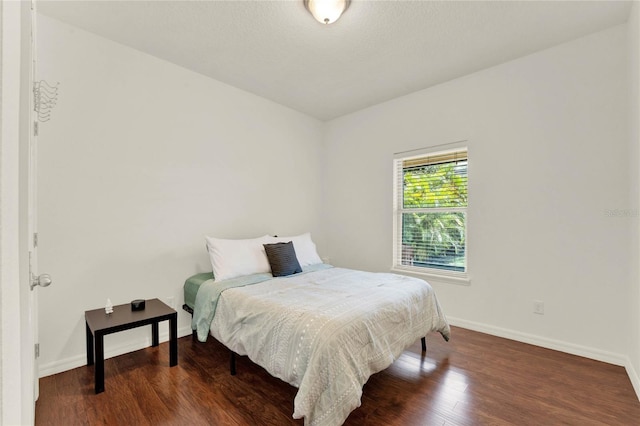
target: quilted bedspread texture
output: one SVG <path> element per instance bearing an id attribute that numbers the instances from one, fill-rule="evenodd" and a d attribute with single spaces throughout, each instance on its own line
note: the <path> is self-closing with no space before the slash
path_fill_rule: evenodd
<path id="1" fill-rule="evenodd" d="M 293 418 L 304 418 L 306 425 L 340 425 L 345 421 L 351 411 L 360 406 L 362 387 L 371 375 L 388 367 L 408 347 L 431 331 L 439 331 L 448 341 L 450 329 L 432 288 L 423 280 L 394 274 L 365 272 L 339 268 L 329 268 L 322 270 L 269 280 L 255 284 L 226 290 L 220 295 L 216 312 L 211 325 L 212 335 L 238 354 L 246 355 L 273 375 L 298 388 L 294 404 Z"/>

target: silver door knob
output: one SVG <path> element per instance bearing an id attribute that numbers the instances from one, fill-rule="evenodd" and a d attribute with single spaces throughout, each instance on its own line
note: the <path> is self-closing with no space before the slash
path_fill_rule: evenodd
<path id="1" fill-rule="evenodd" d="M 35 286 L 37 286 L 46 287 L 50 285 L 52 281 L 51 276 L 48 274 L 42 274 L 38 276 L 32 276 L 30 287 L 32 291 Z"/>

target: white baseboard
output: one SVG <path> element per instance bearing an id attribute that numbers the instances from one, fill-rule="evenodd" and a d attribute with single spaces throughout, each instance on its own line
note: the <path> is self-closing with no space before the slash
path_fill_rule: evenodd
<path id="1" fill-rule="evenodd" d="M 63 372 L 86 365 L 86 352 L 78 355 L 46 364 L 39 365 L 39 378 Z M 142 349 L 151 346 L 151 337 L 144 339 L 136 339 L 136 341 L 109 348 L 105 348 L 105 359 Z M 178 329 L 178 338 L 192 334 L 192 329 L 189 326 Z M 159 339 L 160 343 L 170 340 L 168 331 L 163 333 L 159 333 Z"/>
<path id="2" fill-rule="evenodd" d="M 574 344 L 540 336 L 494 326 L 461 319 L 448 317 L 450 324 L 456 326 L 488 334 L 513 340 L 538 346 L 600 361 L 620 366 L 627 366 L 628 360 L 627 356 L 598 349 Z"/>
<path id="3" fill-rule="evenodd" d="M 633 387 L 639 400 L 640 400 L 640 377 L 637 372 L 633 366 L 630 359 L 627 356 L 626 359 L 625 368 Z"/>

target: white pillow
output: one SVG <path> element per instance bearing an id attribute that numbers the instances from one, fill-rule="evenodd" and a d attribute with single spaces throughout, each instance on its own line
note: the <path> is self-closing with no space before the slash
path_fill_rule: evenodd
<path id="1" fill-rule="evenodd" d="M 220 281 L 236 277 L 258 273 L 266 273 L 270 272 L 270 266 L 263 245 L 272 241 L 272 237 L 266 235 L 262 237 L 251 239 L 222 239 L 210 237 L 205 237 L 214 275 L 215 281 Z"/>
<path id="2" fill-rule="evenodd" d="M 323 263 L 317 252 L 315 243 L 312 241 L 310 233 L 306 233 L 301 235 L 290 237 L 270 237 L 276 242 L 285 242 L 292 241 L 298 262 L 302 267 L 315 264 Z"/>

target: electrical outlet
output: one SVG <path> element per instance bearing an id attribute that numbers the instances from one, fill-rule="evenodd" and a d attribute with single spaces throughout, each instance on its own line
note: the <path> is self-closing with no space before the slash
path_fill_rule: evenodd
<path id="1" fill-rule="evenodd" d="M 533 312 L 536 314 L 544 315 L 544 302 L 542 301 L 533 301 Z"/>
<path id="2" fill-rule="evenodd" d="M 175 309 L 174 297 L 167 297 L 166 300 L 166 304 L 173 309 Z"/>

